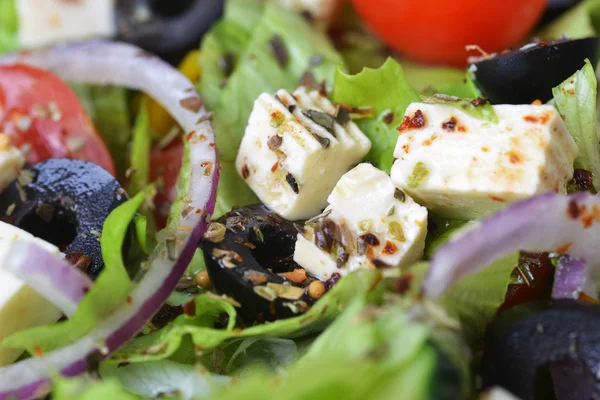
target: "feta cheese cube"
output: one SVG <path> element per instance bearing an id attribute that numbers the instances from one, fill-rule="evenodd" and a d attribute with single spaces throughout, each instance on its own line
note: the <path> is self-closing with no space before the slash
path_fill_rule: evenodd
<path id="1" fill-rule="evenodd" d="M 341 178 L 328 198 L 330 204 L 321 216 L 308 221 L 298 236 L 295 249 L 294 260 L 311 274 L 323 280 L 329 279 L 335 273 L 342 275 L 359 268 L 371 268 L 389 266 L 406 266 L 422 258 L 427 230 L 427 209 L 415 203 L 411 197 L 395 187 L 386 173 L 365 162 L 351 170 Z"/>
<path id="2" fill-rule="evenodd" d="M 293 220 L 309 218 L 321 212 L 326 205 L 327 197 L 341 176 L 357 163 L 369 152 L 371 144 L 369 140 L 352 121 L 343 121 L 343 125 L 335 121 L 336 109 L 330 101 L 316 91 L 309 93 L 303 88 L 299 88 L 293 95 L 284 90 L 278 91 L 276 96 L 264 93 L 255 102 L 236 160 L 236 168 L 242 177 L 264 204 L 286 219 Z"/>
<path id="3" fill-rule="evenodd" d="M 114 35 L 116 31 L 115 16 L 115 0 L 79 0 L 75 1 L 55 0 L 17 0 L 17 7 L 19 18 L 19 31 L 21 44 L 25 47 L 40 47 L 59 42 L 88 39 L 95 37 L 109 37 Z"/>
<path id="4" fill-rule="evenodd" d="M 4 190 L 10 183 L 16 179 L 25 161 L 24 157 L 20 151 L 15 147 L 13 146 L 11 138 L 8 135 L 0 133 L 0 191 Z"/>
<path id="5" fill-rule="evenodd" d="M 440 104 L 412 103 L 406 111 L 405 123 L 399 128 L 400 132 L 394 154 L 396 160 L 391 171 L 391 178 L 395 185 L 403 189 L 432 212 L 443 216 L 468 219 L 477 219 L 493 213 L 510 203 L 546 191 L 565 192 L 567 183 L 573 176 L 573 165 L 578 149 L 556 109 L 548 105 L 500 105 L 492 106 L 500 122 L 494 123 L 479 119 L 452 105 Z"/>
<path id="6" fill-rule="evenodd" d="M 25 329 L 55 322 L 60 318 L 61 314 L 57 307 L 41 296 L 31 288 L 8 272 L 0 267 L 0 342 L 12 334 Z M 9 224 L 0 222 L 0 260 L 4 259 L 9 256 L 11 249 L 11 244 L 17 241 L 32 241 L 54 254 L 61 254 L 56 246 L 35 237 L 29 233 Z M 23 351 L 11 349 L 0 347 L 0 366 L 12 363 Z"/>

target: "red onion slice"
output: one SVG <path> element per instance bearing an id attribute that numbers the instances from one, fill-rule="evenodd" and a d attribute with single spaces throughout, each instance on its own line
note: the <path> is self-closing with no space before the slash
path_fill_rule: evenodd
<path id="1" fill-rule="evenodd" d="M 58 308 L 64 315 L 72 316 L 85 294 L 93 284 L 89 278 L 66 261 L 59 255 L 53 254 L 35 243 L 20 241 L 15 241 L 10 244 L 9 253 L 0 261 L 2 269 L 24 282 Z"/>
<path id="2" fill-rule="evenodd" d="M 155 255 L 147 272 L 131 293 L 127 301 L 85 337 L 72 344 L 48 353 L 40 358 L 32 358 L 0 369 L 0 400 L 13 396 L 18 399 L 31 398 L 48 392 L 49 372 L 58 370 L 67 376 L 74 376 L 86 371 L 88 356 L 98 353 L 106 357 L 136 335 L 156 312 L 175 288 L 191 259 L 199 241 L 206 230 L 210 216 L 214 210 L 218 180 L 218 168 L 213 134 L 208 115 L 192 83 L 178 71 L 163 61 L 132 45 L 99 41 L 80 44 L 65 45 L 41 50 L 10 55 L 0 58 L 0 64 L 15 63 L 25 63 L 50 70 L 66 80 L 88 83 L 117 85 L 143 91 L 155 98 L 176 120 L 187 133 L 186 138 L 190 144 L 191 174 L 188 191 L 182 197 L 186 200 L 178 226 L 175 246 L 166 246 Z"/>
<path id="3" fill-rule="evenodd" d="M 589 269 L 585 260 L 580 258 L 576 258 L 569 256 L 559 257 L 554 278 L 554 282 L 552 290 L 552 297 L 556 299 L 562 298 L 579 299 L 582 293 L 594 299 L 597 299 L 597 294 L 592 280 L 589 274 Z"/>
<path id="4" fill-rule="evenodd" d="M 565 254 L 586 260 L 591 272 L 595 273 L 597 279 L 600 272 L 600 204 L 600 198 L 587 193 L 577 193 L 569 196 L 552 193 L 546 193 L 513 204 L 485 220 L 459 237 L 442 247 L 434 257 L 422 288 L 423 294 L 432 298 L 436 298 L 443 294 L 449 286 L 463 277 L 485 267 L 509 253 L 519 250 L 533 252 L 549 252 L 557 254 Z"/>

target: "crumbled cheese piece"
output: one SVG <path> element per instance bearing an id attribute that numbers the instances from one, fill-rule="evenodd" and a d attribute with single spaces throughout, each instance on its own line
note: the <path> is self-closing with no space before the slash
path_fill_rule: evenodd
<path id="1" fill-rule="evenodd" d="M 391 172 L 391 180 L 432 212 L 448 217 L 474 219 L 488 215 L 515 201 L 546 191 L 565 192 L 567 183 L 573 175 L 573 165 L 578 149 L 556 109 L 547 105 L 502 105 L 492 106 L 500 122 L 494 123 L 476 118 L 454 106 L 442 104 L 412 103 L 406 111 L 406 122 L 401 127 L 394 155 L 396 159 Z"/>
<path id="2" fill-rule="evenodd" d="M 236 168 L 242 177 L 264 204 L 286 219 L 294 220 L 312 217 L 320 212 L 327 204 L 327 197 L 341 176 L 360 161 L 370 150 L 370 141 L 353 122 L 343 120 L 341 124 L 335 121 L 336 108 L 327 98 L 316 91 L 309 93 L 304 88 L 300 88 L 292 95 L 284 90 L 278 91 L 276 96 L 261 94 L 255 103 L 236 160 Z"/>
<path id="3" fill-rule="evenodd" d="M 25 161 L 24 157 L 20 151 L 13 146 L 11 138 L 8 135 L 0 133 L 0 191 L 4 190 L 10 183 L 16 179 Z"/>
<path id="4" fill-rule="evenodd" d="M 111 37 L 116 33 L 115 14 L 115 0 L 79 0 L 75 1 L 55 0 L 17 0 L 17 7 L 19 15 L 20 42 L 25 47 L 40 47 L 59 42 L 82 40 L 97 37 Z"/>
<path id="5" fill-rule="evenodd" d="M 411 197 L 395 187 L 386 173 L 367 163 L 363 163 L 354 168 L 342 177 L 328 198 L 330 204 L 319 218 L 307 222 L 298 236 L 293 259 L 313 275 L 323 280 L 328 279 L 335 273 L 342 275 L 359 268 L 368 268 L 409 265 L 422 258 L 427 230 L 427 210 L 413 201 Z"/>

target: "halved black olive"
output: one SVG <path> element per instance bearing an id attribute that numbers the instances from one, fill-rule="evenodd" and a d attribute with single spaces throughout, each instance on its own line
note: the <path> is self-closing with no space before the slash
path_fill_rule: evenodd
<path id="1" fill-rule="evenodd" d="M 482 374 L 484 387 L 502 386 L 524 400 L 535 399 L 600 399 L 600 305 L 571 300 L 559 300 L 540 312 L 528 313 L 527 307 L 517 307 L 502 314 L 488 331 L 483 361 Z"/>
<path id="2" fill-rule="evenodd" d="M 521 50 L 501 54 L 493 58 L 477 62 L 474 69 L 475 82 L 482 94 L 494 104 L 527 104 L 537 100 L 546 102 L 552 98 L 552 89 L 573 74 L 584 65 L 584 61 L 587 57 L 595 67 L 598 56 L 598 48 L 600 44 L 600 37 L 591 37 L 582 39 L 548 42 L 541 42 Z"/>
<path id="3" fill-rule="evenodd" d="M 0 218 L 58 246 L 67 256 L 74 254 L 79 258 L 83 256 L 91 257 L 91 262 L 86 271 L 94 279 L 103 267 L 99 238 L 103 228 L 103 223 L 111 211 L 126 200 L 127 195 L 112 175 L 98 165 L 85 161 L 66 159 L 51 159 L 22 170 L 18 178 L 0 194 Z"/>
<path id="4" fill-rule="evenodd" d="M 197 47 L 201 37 L 217 19 L 222 15 L 224 0 L 119 0 L 117 4 L 117 19 L 118 35 L 120 39 L 138 45 L 146 50 L 171 60 L 173 57 L 178 58 L 182 54 Z"/>
<path id="5" fill-rule="evenodd" d="M 297 231 L 292 222 L 285 220 L 262 205 L 252 205 L 242 208 L 235 208 L 211 224 L 200 245 L 203 251 L 207 270 L 214 288 L 219 293 L 228 295 L 240 303 L 239 313 L 243 320 L 249 324 L 296 316 L 309 308 L 312 302 L 307 293 L 306 287 L 310 279 L 299 282 L 290 282 L 277 274 L 302 269 L 293 260 Z"/>

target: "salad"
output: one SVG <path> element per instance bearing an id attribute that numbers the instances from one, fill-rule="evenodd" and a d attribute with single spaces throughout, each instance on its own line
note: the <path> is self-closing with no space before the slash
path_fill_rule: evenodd
<path id="1" fill-rule="evenodd" d="M 600 148 L 597 113 L 600 1 L 507 1 L 502 3 L 420 1 L 214 0 L 182 1 L 0 0 L 0 399 L 333 399 L 600 399 L 600 307 L 598 303 L 600 216 Z"/>

